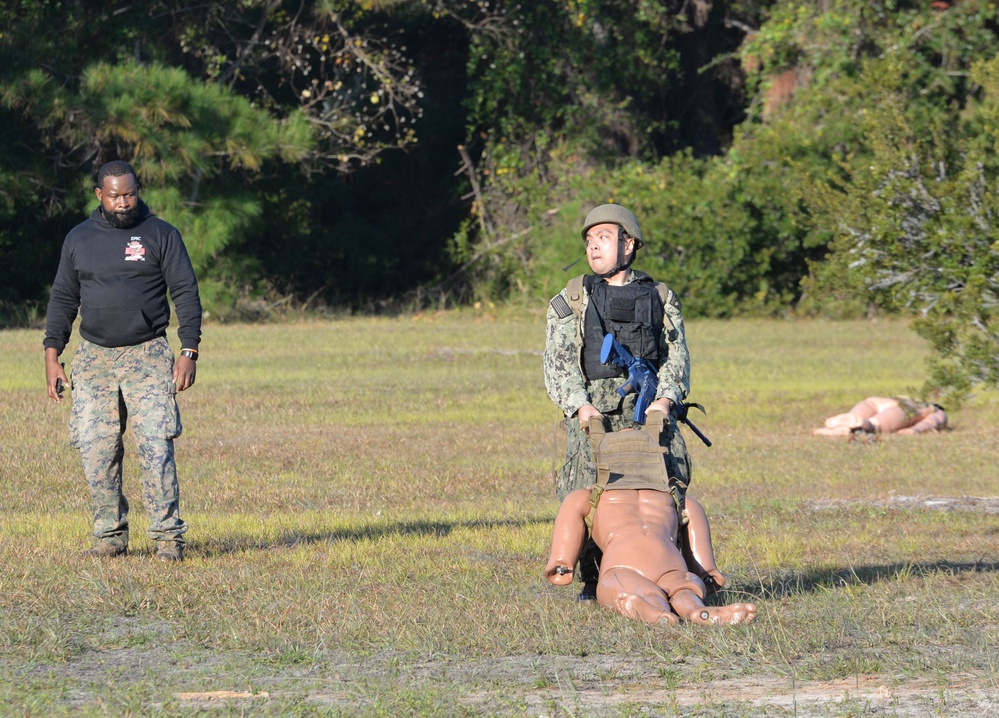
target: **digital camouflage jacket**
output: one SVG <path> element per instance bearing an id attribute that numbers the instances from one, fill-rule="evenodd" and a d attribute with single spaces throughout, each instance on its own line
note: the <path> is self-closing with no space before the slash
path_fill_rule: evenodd
<path id="1" fill-rule="evenodd" d="M 612 411 L 620 405 L 620 397 L 615 390 L 627 380 L 622 377 L 586 381 L 582 366 L 582 350 L 579 327 L 589 306 L 588 292 L 582 291 L 582 313 L 578 319 L 570 306 L 566 288 L 549 303 L 547 314 L 546 344 L 544 358 L 544 378 L 548 395 L 562 410 L 566 417 L 571 417 L 585 404 L 590 403 L 603 413 Z M 667 397 L 675 404 L 687 398 L 690 385 L 690 359 L 685 337 L 680 301 L 671 290 L 665 288 L 664 323 L 660 341 L 657 399 Z M 628 282 L 634 281 L 635 273 L 630 272 Z"/>

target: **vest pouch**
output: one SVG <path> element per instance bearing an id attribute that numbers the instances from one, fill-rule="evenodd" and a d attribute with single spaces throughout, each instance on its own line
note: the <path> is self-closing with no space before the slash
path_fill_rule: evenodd
<path id="1" fill-rule="evenodd" d="M 667 449 L 659 445 L 659 432 L 642 429 L 627 429 L 603 435 L 595 448 L 595 461 L 608 467 L 606 490 L 623 489 L 652 489 L 665 492 L 669 492 L 669 479 L 665 463 L 665 456 Z"/>

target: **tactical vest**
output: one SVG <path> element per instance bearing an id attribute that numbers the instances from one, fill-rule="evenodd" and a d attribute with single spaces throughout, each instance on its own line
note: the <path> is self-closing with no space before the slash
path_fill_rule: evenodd
<path id="1" fill-rule="evenodd" d="M 601 347 L 606 334 L 610 333 L 636 357 L 647 359 L 658 369 L 659 365 L 659 348 L 664 319 L 663 299 L 655 283 L 647 274 L 635 271 L 635 280 L 623 286 L 614 286 L 594 275 L 587 275 L 582 282 L 589 295 L 589 310 L 585 314 L 582 330 L 583 349 L 582 354 L 582 366 L 585 377 L 590 380 L 623 376 L 626 370 L 614 364 L 604 365 L 600 360 Z"/>
<path id="2" fill-rule="evenodd" d="M 679 525 L 684 526 L 688 519 L 683 515 L 687 485 L 678 478 L 669 476 L 664 457 L 668 452 L 668 448 L 661 446 L 659 440 L 665 425 L 665 417 L 660 411 L 649 414 L 649 421 L 644 427 L 608 433 L 602 419 L 591 419 L 587 428 L 587 432 L 594 458 L 597 464 L 597 480 L 591 490 L 590 503 L 591 508 L 585 520 L 588 529 L 592 529 L 592 520 L 603 491 L 619 489 L 648 489 L 669 493 L 677 509 Z"/>

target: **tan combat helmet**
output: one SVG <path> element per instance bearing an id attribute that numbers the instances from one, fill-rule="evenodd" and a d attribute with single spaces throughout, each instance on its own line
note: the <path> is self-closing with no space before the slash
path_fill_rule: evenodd
<path id="1" fill-rule="evenodd" d="M 587 214 L 581 233 L 584 240 L 589 229 L 595 225 L 606 223 L 612 223 L 621 226 L 635 241 L 635 248 L 638 249 L 644 246 L 644 239 L 637 219 L 631 211 L 618 204 L 605 204 L 596 207 Z"/>

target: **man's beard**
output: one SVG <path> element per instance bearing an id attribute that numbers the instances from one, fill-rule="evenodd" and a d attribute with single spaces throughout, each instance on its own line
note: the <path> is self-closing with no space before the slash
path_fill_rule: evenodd
<path id="1" fill-rule="evenodd" d="M 117 212 L 107 212 L 102 205 L 100 209 L 102 215 L 114 228 L 128 228 L 134 225 L 139 219 L 140 209 L 138 203 L 135 207 L 128 210 Z"/>

